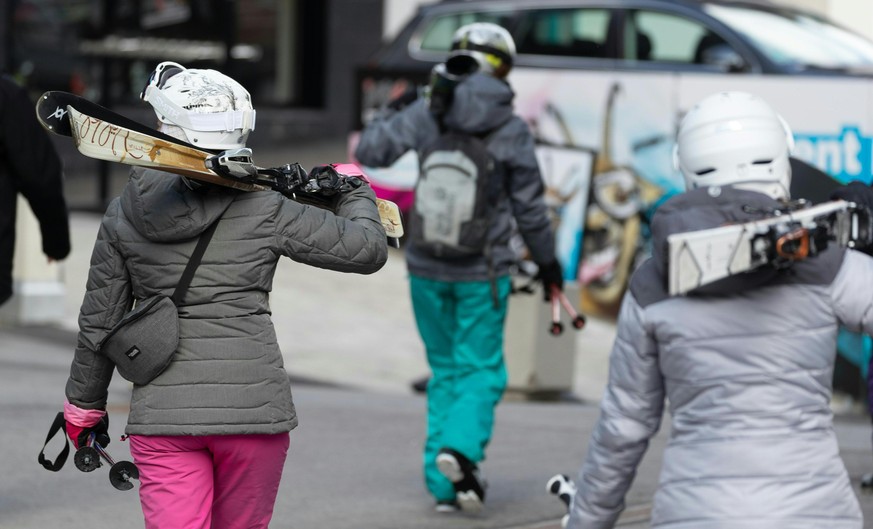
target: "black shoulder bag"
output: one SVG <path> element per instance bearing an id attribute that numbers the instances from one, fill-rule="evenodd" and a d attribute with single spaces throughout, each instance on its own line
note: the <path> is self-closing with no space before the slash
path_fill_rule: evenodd
<path id="1" fill-rule="evenodd" d="M 127 380 L 139 385 L 147 384 L 160 374 L 169 364 L 178 347 L 179 337 L 178 306 L 185 294 L 196 270 L 218 224 L 217 219 L 202 234 L 172 296 L 157 295 L 141 301 L 117 323 L 97 345 L 97 351 L 105 355 L 114 363 L 119 374 Z"/>

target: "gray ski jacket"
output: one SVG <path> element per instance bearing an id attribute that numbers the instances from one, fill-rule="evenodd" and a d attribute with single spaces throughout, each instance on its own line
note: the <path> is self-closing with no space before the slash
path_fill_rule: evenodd
<path id="1" fill-rule="evenodd" d="M 783 270 L 761 269 L 711 285 L 709 289 L 681 298 L 666 295 L 666 235 L 748 220 L 777 205 L 768 196 L 724 187 L 718 197 L 702 189 L 678 195 L 661 206 L 653 219 L 654 255 L 635 272 L 620 312 L 616 339 L 611 353 L 608 385 L 601 404 L 601 413 L 579 474 L 568 527 L 573 529 L 612 528 L 624 506 L 624 498 L 651 437 L 658 431 L 666 399 L 672 427 L 652 508 L 652 527 L 665 529 L 862 529 L 862 515 L 839 452 L 830 406 L 838 326 L 873 334 L 873 297 L 868 286 L 873 280 L 873 259 L 858 252 L 835 247 Z"/>
<path id="2" fill-rule="evenodd" d="M 218 218 L 218 226 L 179 308 L 180 344 L 169 367 L 149 384 L 133 388 L 126 434 L 151 435 L 273 434 L 289 431 L 298 424 L 289 381 L 272 323 L 269 296 L 278 259 L 284 255 L 303 264 L 344 272 L 368 274 L 379 270 L 387 259 L 386 236 L 379 219 L 373 191 L 366 186 L 338 198 L 336 213 L 300 204 L 271 191 L 249 193 L 209 186 L 191 190 L 178 175 L 135 168 L 120 198 L 113 200 L 104 216 L 92 255 L 86 291 L 79 318 L 80 333 L 65 393 L 70 403 L 85 409 L 104 409 L 114 365 L 96 350 L 96 345 L 135 302 L 157 294 L 171 295 L 203 230 Z"/>
<path id="3" fill-rule="evenodd" d="M 512 103 L 514 95 L 508 83 L 482 73 L 471 75 L 456 86 L 451 106 L 444 119 L 447 128 L 477 135 L 488 134 L 487 149 L 497 162 L 495 176 L 504 182 L 505 194 L 501 197 L 489 235 L 493 250 L 494 275 L 506 275 L 517 257 L 509 245 L 515 223 L 534 261 L 540 264 L 550 264 L 555 258 L 554 240 L 543 196 L 544 187 L 535 155 L 533 138 L 525 122 L 513 114 Z M 419 154 L 439 136 L 439 129 L 423 97 L 400 111 L 386 114 L 374 119 L 363 131 L 354 155 L 362 164 L 377 167 L 387 167 L 412 148 Z M 457 259 L 441 259 L 430 256 L 409 243 L 406 253 L 408 268 L 413 275 L 444 281 L 480 281 L 489 279 L 487 260 L 481 256 Z"/>

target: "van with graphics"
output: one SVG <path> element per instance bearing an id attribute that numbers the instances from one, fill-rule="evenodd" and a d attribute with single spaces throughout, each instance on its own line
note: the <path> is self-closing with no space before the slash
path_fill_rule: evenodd
<path id="1" fill-rule="evenodd" d="M 792 196 L 823 201 L 833 187 L 853 179 L 870 183 L 873 172 L 873 43 L 816 15 L 785 6 L 759 1 L 697 0 L 448 0 L 421 7 L 395 40 L 384 47 L 360 73 L 360 123 L 402 92 L 423 87 L 433 66 L 446 58 L 453 32 L 462 25 L 478 21 L 498 23 L 508 29 L 515 40 L 518 54 L 509 81 L 516 93 L 516 112 L 528 122 L 535 136 L 549 203 L 555 214 L 559 253 L 567 280 L 580 283 L 583 311 L 614 316 L 634 266 L 647 255 L 647 218 L 663 199 L 683 189 L 682 178 L 671 162 L 675 131 L 681 117 L 693 103 L 716 91 L 749 91 L 770 102 L 792 127 L 795 138 Z M 409 204 L 419 168 L 414 152 L 408 154 L 389 169 L 366 168 L 376 192 L 402 205 Z M 846 336 L 840 351 L 854 366 L 865 366 L 866 337 Z M 352 153 L 357 134 L 351 133 Z"/>

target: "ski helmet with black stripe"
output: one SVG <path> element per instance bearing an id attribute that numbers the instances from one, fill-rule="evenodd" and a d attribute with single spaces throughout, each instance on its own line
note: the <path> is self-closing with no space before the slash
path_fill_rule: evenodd
<path id="1" fill-rule="evenodd" d="M 462 75 L 478 71 L 492 75 L 499 78 L 504 78 L 509 72 L 512 67 L 516 54 L 515 43 L 507 30 L 499 25 L 491 23 L 480 22 L 466 25 L 458 29 L 453 36 L 450 53 L 445 63 L 448 71 L 455 75 Z"/>
<path id="2" fill-rule="evenodd" d="M 244 147 L 250 132 L 255 126 L 255 113 L 249 92 L 235 80 L 215 70 L 199 69 L 188 69 L 177 63 L 167 61 L 159 64 L 153 72 L 140 97 L 153 107 L 160 123 L 160 130 L 200 148 L 222 150 Z"/>

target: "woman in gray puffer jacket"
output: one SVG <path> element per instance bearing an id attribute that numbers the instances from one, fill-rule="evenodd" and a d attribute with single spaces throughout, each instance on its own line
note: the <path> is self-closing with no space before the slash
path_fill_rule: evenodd
<path id="1" fill-rule="evenodd" d="M 159 294 L 171 296 L 202 232 L 215 221 L 216 228 L 184 299 L 178 304 L 180 344 L 168 368 L 147 385 L 134 385 L 126 434 L 130 435 L 131 451 L 140 473 L 140 496 L 147 528 L 206 527 L 219 528 L 268 527 L 289 443 L 289 431 L 298 425 L 290 385 L 271 319 L 269 296 L 278 259 L 285 256 L 303 264 L 339 271 L 367 274 L 380 270 L 387 257 L 386 238 L 371 189 L 367 186 L 337 196 L 334 212 L 301 204 L 272 191 L 249 192 L 193 183 L 180 176 L 136 167 L 120 197 L 109 204 L 94 247 L 84 301 L 81 310 L 79 339 L 66 389 L 65 415 L 68 435 L 78 446 L 85 435 L 106 430 L 105 407 L 114 365 L 98 351 L 97 345 L 135 302 Z M 191 120 L 204 130 L 176 127 L 159 113 L 163 130 L 203 147 L 215 149 L 242 147 L 254 116 L 248 94 L 237 82 L 213 70 L 188 70 L 172 63 L 161 63 L 145 94 L 155 99 L 155 89 L 171 100 L 189 101 L 190 114 L 219 115 L 221 123 L 237 121 L 241 128 L 231 132 L 209 130 L 210 122 Z"/>
<path id="2" fill-rule="evenodd" d="M 829 404 L 839 325 L 873 334 L 873 298 L 863 285 L 873 281 L 873 259 L 858 252 L 832 246 L 817 256 L 778 270 L 766 267 L 717 282 L 682 297 L 669 297 L 666 286 L 667 235 L 758 219 L 781 206 L 788 196 L 790 132 L 775 112 L 758 97 L 737 92 L 712 95 L 690 110 L 679 129 L 677 158 L 689 191 L 664 203 L 653 218 L 654 255 L 634 275 L 619 316 L 616 341 L 611 355 L 609 381 L 585 462 L 580 471 L 567 527 L 575 528 L 612 528 L 624 506 L 624 498 L 649 441 L 659 428 L 666 398 L 673 424 L 652 509 L 652 526 L 661 529 L 861 529 L 862 515 L 839 452 Z"/>

